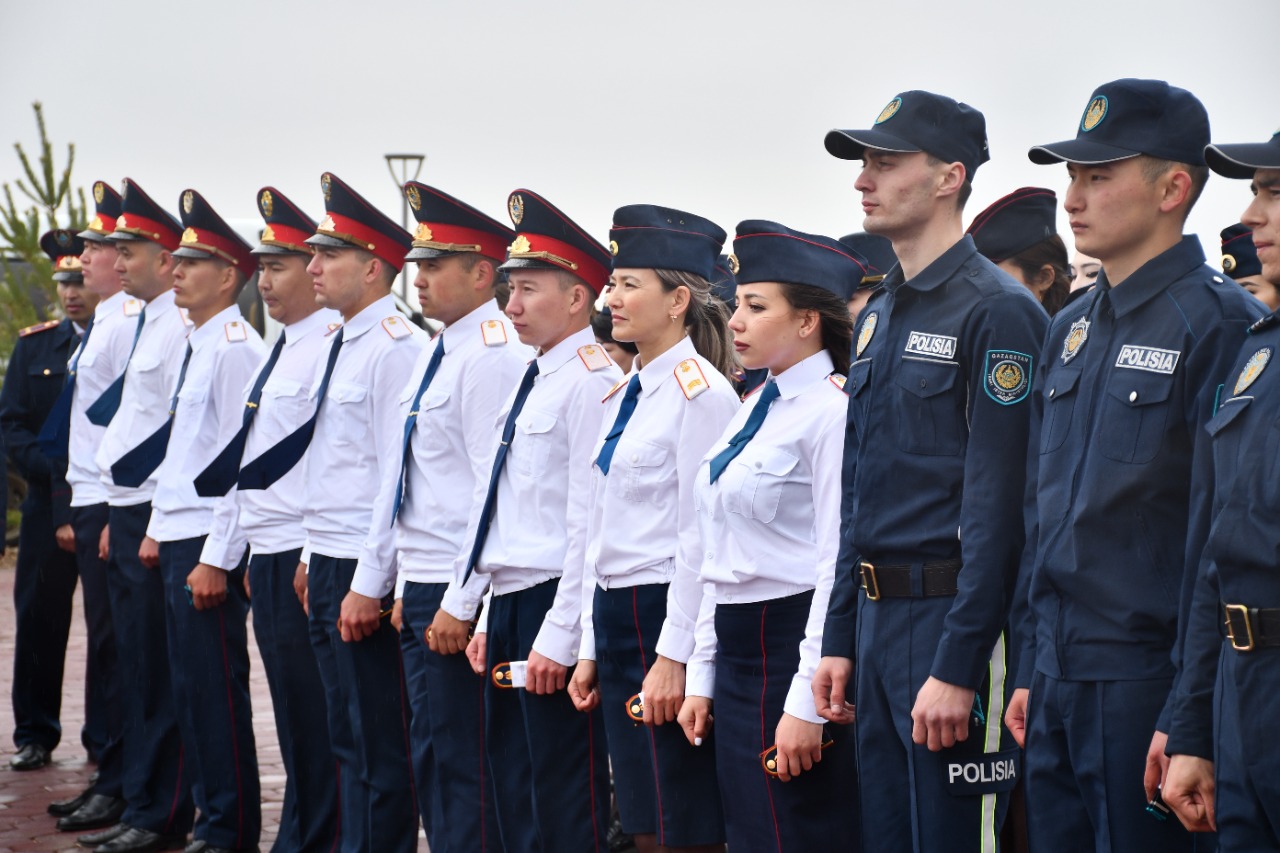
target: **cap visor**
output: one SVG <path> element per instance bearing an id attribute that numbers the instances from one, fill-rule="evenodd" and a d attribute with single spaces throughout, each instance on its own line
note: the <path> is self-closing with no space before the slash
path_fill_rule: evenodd
<path id="1" fill-rule="evenodd" d="M 1280 169 L 1280 146 L 1266 143 L 1210 145 L 1205 149 L 1205 157 L 1208 165 L 1215 172 L 1228 178 L 1243 179 L 1251 179 L 1257 169 Z"/>
<path id="2" fill-rule="evenodd" d="M 1034 164 L 1045 165 L 1066 162 L 1084 165 L 1100 165 L 1138 157 L 1140 153 L 1086 140 L 1076 139 L 1031 148 L 1028 153 L 1028 157 Z"/>
<path id="3" fill-rule="evenodd" d="M 148 240 L 141 236 L 127 232 L 117 231 L 113 231 L 110 235 L 105 235 L 105 239 L 112 242 L 140 242 Z"/>
<path id="4" fill-rule="evenodd" d="M 848 160 L 860 160 L 867 148 L 900 153 L 913 153 L 921 151 L 921 148 L 905 140 L 877 130 L 836 130 L 829 131 L 824 140 L 827 151 L 835 157 Z"/>
<path id="5" fill-rule="evenodd" d="M 307 245 L 330 248 L 358 248 L 352 244 L 340 239 L 326 235 L 317 233 L 310 237 L 304 241 Z"/>
<path id="6" fill-rule="evenodd" d="M 76 236 L 85 240 L 97 243 L 104 243 L 109 242 L 108 236 L 99 232 L 91 230 L 86 230 L 78 233 Z"/>
<path id="7" fill-rule="evenodd" d="M 309 258 L 311 253 L 287 249 L 282 247 L 260 244 L 250 251 L 252 255 L 295 255 Z"/>
<path id="8" fill-rule="evenodd" d="M 214 254 L 191 247 L 181 247 L 170 253 L 175 257 L 186 258 L 198 260 L 212 258 Z"/>
<path id="9" fill-rule="evenodd" d="M 414 261 L 425 260 L 444 257 L 459 254 L 459 252 L 447 251 L 423 247 L 414 247 L 405 257 L 405 261 Z"/>
<path id="10" fill-rule="evenodd" d="M 55 282 L 83 282 L 83 272 L 62 271 L 64 272 L 55 272 L 52 277 Z"/>
<path id="11" fill-rule="evenodd" d="M 512 258 L 505 261 L 499 268 L 501 270 L 524 269 L 545 270 L 564 271 L 563 268 L 549 262 L 531 258 Z"/>

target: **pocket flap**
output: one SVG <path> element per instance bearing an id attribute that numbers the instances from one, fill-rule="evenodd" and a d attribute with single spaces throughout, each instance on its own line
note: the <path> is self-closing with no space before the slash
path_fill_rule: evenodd
<path id="1" fill-rule="evenodd" d="M 556 416 L 548 413 L 534 410 L 534 411 L 524 411 L 518 425 L 522 433 L 531 434 L 540 434 L 545 433 L 553 429 L 557 422 Z"/>
<path id="2" fill-rule="evenodd" d="M 1049 371 L 1046 378 L 1046 385 L 1043 392 L 1045 399 L 1054 400 L 1071 393 L 1076 389 L 1081 372 L 1081 367 L 1057 367 Z"/>
<path id="3" fill-rule="evenodd" d="M 367 397 L 368 389 L 364 386 L 352 383 L 332 383 L 326 395 L 337 403 L 354 403 L 362 401 Z"/>
<path id="4" fill-rule="evenodd" d="M 952 389 L 956 381 L 959 366 L 957 362 L 951 362 L 909 359 L 902 359 L 896 378 L 897 384 L 910 393 L 921 398 L 927 398 L 943 393 Z"/>
<path id="5" fill-rule="evenodd" d="M 1162 375 L 1130 370 L 1119 370 L 1114 373 L 1108 384 L 1108 393 L 1116 400 L 1131 407 L 1139 407 L 1165 402 L 1170 395 L 1175 379 L 1173 375 Z"/>
<path id="6" fill-rule="evenodd" d="M 1215 436 L 1249 407 L 1253 399 L 1249 397 L 1238 397 L 1227 400 L 1223 403 L 1216 414 L 1206 423 L 1206 429 L 1211 436 Z"/>

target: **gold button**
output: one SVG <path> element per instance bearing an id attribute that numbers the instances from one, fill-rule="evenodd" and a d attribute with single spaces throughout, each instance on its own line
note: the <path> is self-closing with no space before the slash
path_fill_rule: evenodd
<path id="1" fill-rule="evenodd" d="M 772 759 L 772 758 L 767 761 L 767 766 L 769 770 L 777 770 L 777 764 L 776 759 Z"/>
<path id="2" fill-rule="evenodd" d="M 50 369 L 46 368 L 43 371 L 43 375 L 49 376 L 51 372 Z"/>

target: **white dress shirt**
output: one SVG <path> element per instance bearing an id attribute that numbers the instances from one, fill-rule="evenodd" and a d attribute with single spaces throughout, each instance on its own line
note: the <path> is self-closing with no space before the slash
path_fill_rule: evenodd
<path id="1" fill-rule="evenodd" d="M 165 457 L 155 474 L 157 482 L 147 535 L 161 543 L 205 536 L 211 532 L 216 499 L 197 496 L 193 482 L 241 428 L 243 408 L 243 388 L 266 353 L 261 338 L 243 317 L 238 306 L 232 304 L 192 331 L 187 340 L 192 352 L 179 394 Z M 231 556 L 233 567 L 242 557 L 246 543 L 242 534 L 237 531 Z"/>
<path id="2" fill-rule="evenodd" d="M 841 467 L 848 399 L 831 375 L 834 363 L 824 350 L 801 361 L 770 381 L 777 381 L 779 393 L 761 427 L 714 483 L 710 483 L 710 460 L 727 447 L 731 438 L 743 427 L 760 396 L 757 392 L 747 399 L 715 445 L 707 453 L 699 470 L 695 499 L 706 552 L 700 567 L 705 590 L 697 628 L 697 647 L 687 669 L 686 695 L 713 696 L 716 604 L 768 601 L 815 589 L 805 636 L 800 645 L 800 662 L 784 705 L 787 714 L 812 722 L 823 722 L 816 714 L 810 684 L 820 656 L 821 638 L 840 540 Z"/>
<path id="3" fill-rule="evenodd" d="M 99 303 L 95 309 L 92 331 L 73 353 L 68 363 L 76 362 L 77 375 L 72 400 L 68 446 L 68 463 L 66 479 L 72 490 L 71 507 L 82 507 L 105 503 L 109 497 L 94 458 L 106 429 L 89 422 L 86 411 L 125 369 L 137 325 L 137 311 L 141 309 L 141 302 L 120 291 Z M 130 305 L 131 316 L 126 315 L 126 302 Z"/>
<path id="4" fill-rule="evenodd" d="M 171 399 L 184 356 L 189 327 L 183 313 L 175 306 L 173 290 L 168 289 L 145 305 L 145 324 L 127 367 L 121 401 L 116 414 L 105 430 L 95 458 L 101 480 L 105 487 L 110 505 L 119 507 L 136 505 L 152 500 L 157 481 L 155 472 L 139 487 L 116 486 L 112 477 L 111 465 L 162 426 L 168 418 Z"/>
<path id="5" fill-rule="evenodd" d="M 285 344 L 264 386 L 240 463 L 247 464 L 301 426 L 312 415 L 313 403 L 309 398 L 317 363 L 324 365 L 333 339 L 341 325 L 341 314 L 329 309 L 321 309 L 284 328 Z M 212 531 L 204 545 L 201 562 L 229 570 L 236 565 L 237 526 L 244 533 L 253 554 L 275 554 L 303 547 L 305 536 L 301 523 L 304 465 L 300 463 L 267 489 L 239 491 L 234 485 L 224 498 L 217 499 Z M 244 387 L 240 403 L 245 403 L 265 364 L 265 357 Z M 242 423 L 243 407 L 238 415 Z"/>
<path id="6" fill-rule="evenodd" d="M 387 295 L 364 309 L 342 327 L 343 341 L 308 451 L 304 457 L 303 525 L 307 535 L 306 553 L 316 552 L 332 558 L 360 560 L 350 589 L 370 597 L 380 597 L 391 591 L 396 569 L 393 532 L 384 519 L 390 518 L 381 504 L 395 498 L 380 488 L 389 466 L 399 467 L 403 429 L 398 400 L 428 335 L 397 311 L 393 296 Z M 313 409 L 328 354 L 316 366 L 310 400 Z"/>
<path id="7" fill-rule="evenodd" d="M 697 352 L 690 338 L 686 337 L 648 364 L 640 365 L 638 357 L 626 381 L 638 372 L 641 390 L 633 412 L 615 446 L 607 477 L 594 463 L 617 416 L 627 385 L 620 386 L 606 401 L 599 437 L 590 457 L 591 497 L 583 595 L 583 633 L 579 658 L 595 659 L 595 644 L 592 615 L 595 586 L 607 588 L 669 583 L 666 619 L 657 643 L 657 653 L 684 664 L 694 649 L 694 635 L 702 593 L 699 572 L 703 549 L 694 504 L 694 486 L 700 461 L 741 405 L 731 383 Z M 690 399 L 680 379 L 698 382 Z"/>
<path id="8" fill-rule="evenodd" d="M 467 535 L 475 501 L 483 501 L 493 464 L 495 434 L 502 430 L 498 415 L 504 402 L 513 394 L 535 351 L 521 342 L 495 300 L 490 300 L 444 329 L 420 354 L 411 376 L 399 396 L 400 425 L 406 421 L 428 365 L 438 345 L 445 351 L 433 380 L 421 400 L 411 438 L 403 505 L 396 523 L 396 543 L 400 564 L 396 585 L 398 597 L 405 582 L 449 584 L 454 578 L 459 555 L 470 550 L 472 542 Z M 388 465 L 382 491 L 395 495 L 400 471 Z M 383 524 L 390 526 L 393 504 L 386 503 Z"/>
<path id="9" fill-rule="evenodd" d="M 575 333 L 536 358 L 540 371 L 516 421 L 515 431 L 498 485 L 496 509 L 475 571 L 465 587 L 459 587 L 471 546 L 464 547 L 456 565 L 456 580 L 445 593 L 441 607 L 458 619 L 473 619 L 485 586 L 491 582 L 494 594 L 509 594 L 554 579 L 561 579 L 561 589 L 532 646 L 539 653 L 568 667 L 575 663 L 581 631 L 581 589 L 590 484 L 591 449 L 597 440 L 604 409 L 601 400 L 621 377 L 620 369 L 606 358 L 592 371 L 587 361 L 604 355 L 589 326 Z M 490 444 L 490 462 L 495 456 L 502 427 L 516 395 L 514 391 L 501 409 Z M 468 528 L 468 543 L 473 542 L 483 497 L 480 491 Z"/>

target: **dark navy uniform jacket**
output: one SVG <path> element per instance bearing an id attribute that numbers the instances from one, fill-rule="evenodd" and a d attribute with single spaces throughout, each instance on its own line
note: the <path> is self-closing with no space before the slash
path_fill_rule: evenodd
<path id="1" fill-rule="evenodd" d="M 855 329 L 854 356 L 845 389 L 849 395 L 841 549 L 824 635 L 823 654 L 854 658 L 859 560 L 892 564 L 962 559 L 957 590 L 930 673 L 946 683 L 978 688 L 1008 613 L 1021 552 L 1028 400 L 1047 317 L 1028 290 L 978 254 L 968 235 L 908 282 L 896 267 L 861 314 Z"/>
<path id="2" fill-rule="evenodd" d="M 1183 643 L 1182 665 L 1166 751 L 1170 754 L 1190 754 L 1213 760 L 1214 690 L 1222 641 L 1223 602 L 1264 609 L 1280 608 L 1280 362 L 1280 313 L 1268 316 L 1252 329 L 1226 378 L 1218 409 L 1205 428 L 1211 438 L 1214 488 L 1212 524 L 1202 556 Z M 1241 655 L 1236 679 L 1248 681 L 1254 669 L 1262 669 L 1264 689 L 1274 691 L 1274 648 Z"/>
<path id="3" fill-rule="evenodd" d="M 1209 435 L 1203 429 L 1248 328 L 1266 309 L 1238 285 L 1206 266 L 1198 240 L 1185 236 L 1181 242 L 1143 265 L 1119 287 L 1111 288 L 1104 269 L 1093 292 L 1056 314 L 1046 340 L 1034 400 L 1029 474 L 1037 485 L 1028 509 L 1028 564 L 1023 572 L 1030 613 L 1020 627 L 1024 649 L 1015 686 L 1028 687 L 1034 669 L 1054 679 L 1092 681 L 1173 678 L 1180 597 L 1190 585 L 1208 526 L 1210 483 L 1201 481 Z M 1167 732 L 1168 706 L 1159 727 Z"/>
<path id="4" fill-rule="evenodd" d="M 65 480 L 66 463 L 49 459 L 37 444 L 36 438 L 66 379 L 67 362 L 79 339 L 70 320 L 65 319 L 53 327 L 19 337 L 11 356 L 0 393 L 0 427 L 3 431 L 7 451 L 14 468 L 28 483 L 28 501 L 52 502 L 54 528 L 70 523 L 70 489 Z"/>

